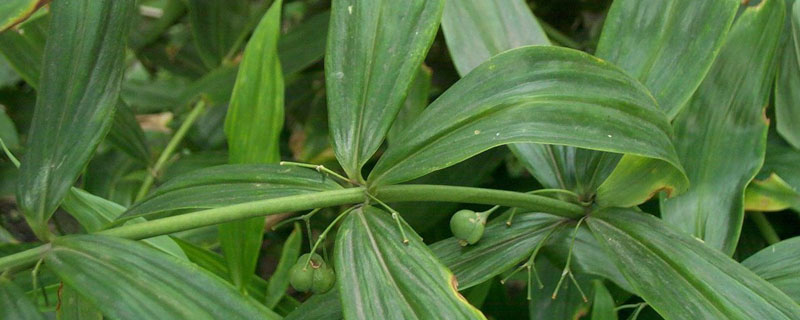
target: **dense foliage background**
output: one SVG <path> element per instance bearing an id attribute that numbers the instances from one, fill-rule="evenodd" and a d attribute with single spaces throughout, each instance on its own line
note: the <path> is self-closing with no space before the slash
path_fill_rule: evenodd
<path id="1" fill-rule="evenodd" d="M 685 9 L 686 1 L 653 0 L 652 7 L 632 5 L 604 27 L 612 0 L 485 1 L 499 4 L 506 12 L 490 19 L 479 1 L 449 0 L 429 50 L 418 46 L 394 48 L 387 65 L 422 55 L 407 94 L 385 95 L 404 104 L 385 141 L 378 135 L 373 142 L 378 151 L 345 160 L 332 145 L 343 133 L 329 131 L 329 109 L 349 107 L 345 98 L 326 96 L 348 90 L 326 84 L 326 66 L 342 67 L 324 59 L 326 48 L 346 41 L 328 39 L 332 16 L 330 0 L 286 0 L 277 6 L 270 0 L 139 0 L 129 22 L 115 24 L 114 12 L 124 12 L 124 4 L 86 12 L 85 20 L 99 21 L 73 33 L 52 31 L 51 25 L 68 26 L 80 21 L 50 14 L 57 2 L 15 0 L 0 5 L 0 68 L 0 137 L 10 152 L 24 161 L 21 170 L 9 157 L 0 157 L 0 258 L 31 249 L 53 239 L 61 251 L 45 259 L 44 267 L 8 269 L 0 280 L 0 304 L 25 295 L 43 313 L 63 317 L 108 315 L 124 318 L 134 314 L 110 314 L 80 289 L 61 284 L 89 281 L 69 273 L 82 268 L 104 270 L 76 253 L 104 255 L 107 246 L 132 255 L 118 257 L 133 269 L 168 274 L 178 290 L 197 290 L 202 293 L 174 303 L 189 306 L 214 305 L 227 294 L 247 293 L 252 299 L 240 310 L 219 308 L 217 315 L 268 313 L 274 317 L 334 319 L 342 316 L 339 294 L 350 288 L 314 295 L 288 289 L 289 269 L 347 206 L 324 207 L 310 219 L 308 232 L 302 220 L 280 224 L 293 216 L 292 211 L 269 215 L 257 242 L 238 239 L 236 233 L 261 229 L 262 218 L 199 228 L 150 239 L 150 245 L 198 265 L 233 285 L 224 285 L 191 273 L 183 274 L 148 256 L 122 242 L 67 241 L 55 236 L 96 232 L 108 228 L 117 217 L 149 219 L 259 199 L 341 188 L 332 175 L 319 184 L 317 172 L 293 167 L 292 191 L 249 191 L 279 172 L 238 170 L 218 165 L 286 161 L 322 165 L 361 184 L 372 169 L 392 144 L 415 135 L 402 132 L 418 121 L 434 124 L 451 118 L 419 118 L 424 109 L 490 56 L 522 45 L 553 45 L 600 55 L 612 64 L 583 65 L 583 55 L 575 56 L 576 75 L 563 86 L 610 74 L 619 66 L 648 88 L 674 130 L 674 152 L 691 184 L 686 193 L 667 201 L 667 193 L 685 188 L 671 176 L 652 183 L 644 175 L 618 182 L 603 203 L 596 202 L 598 187 L 610 173 L 597 168 L 619 161 L 619 156 L 569 147 L 552 147 L 545 165 L 538 148 L 523 144 L 492 148 L 453 166 L 391 182 L 466 186 L 525 192 L 542 189 L 565 189 L 545 195 L 594 210 L 599 206 L 639 208 L 605 210 L 610 224 L 569 220 L 560 231 L 544 236 L 541 226 L 548 218 L 518 214 L 519 227 L 507 230 L 505 224 L 517 210 L 504 207 L 492 216 L 483 241 L 512 256 L 461 255 L 448 223 L 452 213 L 460 209 L 485 210 L 490 206 L 452 202 L 399 202 L 389 204 L 457 276 L 462 296 L 490 319 L 572 319 L 604 316 L 616 307 L 620 318 L 637 315 L 639 319 L 680 318 L 689 315 L 663 306 L 686 304 L 695 294 L 707 298 L 697 307 L 717 310 L 706 314 L 746 317 L 753 314 L 726 308 L 731 304 L 758 314 L 763 306 L 735 299 L 750 296 L 713 292 L 727 283 L 709 284 L 708 278 L 745 271 L 725 255 L 743 263 L 793 299 L 774 298 L 788 317 L 800 310 L 799 242 L 800 208 L 800 6 L 792 0 L 726 1 Z M 705 244 L 686 244 L 692 249 L 658 252 L 658 257 L 673 256 L 674 270 L 640 267 L 658 259 L 645 255 L 613 260 L 593 235 L 615 235 L 614 219 L 641 234 L 661 228 L 653 245 L 684 241 L 689 233 Z M 37 180 L 42 170 L 24 166 L 33 157 L 55 168 L 67 162 L 81 175 L 75 183 L 62 175 Z M 626 23 L 672 14 L 682 9 L 696 14 L 671 19 L 652 30 L 637 30 Z M 95 142 L 61 125 L 66 118 L 109 133 Z M 169 284 L 141 282 L 139 290 L 126 297 L 148 303 L 147 290 L 162 290 L 172 298 Z M 95 79 L 74 66 L 103 66 L 95 61 L 125 66 Z M 481 259 L 495 263 L 489 273 L 473 274 L 458 265 Z M 319 250 L 333 266 L 335 228 L 322 241 Z M 541 242 L 533 277 L 530 271 L 513 272 Z M 653 44 L 681 48 L 672 61 L 645 49 Z M 86 99 L 117 110 L 112 121 L 101 109 L 88 111 L 77 107 Z M 91 56 L 93 46 L 124 47 L 124 56 Z M 389 218 L 369 218 L 393 237 L 398 230 Z M 34 109 L 64 104 L 63 112 L 42 112 L 40 124 L 34 124 Z M 76 97 L 67 88 L 103 87 L 107 89 Z M 685 27 L 697 31 L 684 38 L 669 37 Z M 62 194 L 43 186 L 41 180 L 63 185 Z M 116 285 L 99 279 L 94 288 L 101 292 Z M 284 107 L 262 111 L 252 107 L 268 103 Z M 671 227 L 648 220 L 646 214 L 663 218 Z M 589 149 L 627 153 L 612 145 Z M 249 135 L 259 127 L 278 128 L 273 132 Z M 169 312 L 154 307 L 151 316 L 164 317 Z M 191 172 L 203 169 L 205 175 L 191 182 Z M 417 29 L 388 24 L 400 33 Z M 395 70 L 384 70 L 387 77 L 404 77 Z M 178 198 L 188 201 L 184 207 L 169 205 Z M 206 183 L 207 188 L 171 192 Z M 201 297 L 211 287 L 220 296 Z M 79 44 L 60 51 L 56 46 L 75 42 Z M 222 250 L 224 246 L 243 248 L 238 253 Z M 629 102 L 641 99 L 630 89 Z M 18 196 L 18 188 L 37 191 Z M 256 278 L 245 272 L 252 262 Z M 77 143 L 61 144 L 71 134 Z M 671 155 L 660 157 L 637 153 L 670 162 Z M 248 87 L 246 77 L 261 79 Z M 512 19 L 523 27 L 509 30 Z M 485 54 L 471 42 L 484 43 Z M 34 13 L 13 11 L 15 5 Z M 528 9 L 537 18 L 527 21 Z M 58 154 L 71 160 L 58 163 Z M 25 311 L 25 302 L 12 308 Z M 538 29 L 525 28 L 532 20 Z M 257 150 L 250 145 L 271 145 Z"/>

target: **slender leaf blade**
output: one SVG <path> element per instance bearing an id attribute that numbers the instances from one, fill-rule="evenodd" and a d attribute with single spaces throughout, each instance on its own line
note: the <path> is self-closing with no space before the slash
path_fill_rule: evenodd
<path id="1" fill-rule="evenodd" d="M 721 252 L 684 233 L 673 231 L 669 225 L 650 215 L 628 209 L 610 208 L 593 213 L 586 221 L 598 241 L 606 248 L 607 252 L 640 296 L 665 319 L 794 319 L 800 317 L 800 306 L 779 290 Z"/>
<path id="2" fill-rule="evenodd" d="M 741 263 L 749 269 L 784 292 L 796 302 L 800 303 L 800 237 L 795 237 L 777 243 L 766 248 L 749 257 Z"/>
<path id="3" fill-rule="evenodd" d="M 351 179 L 362 180 L 360 169 L 380 146 L 396 115 L 400 109 L 414 77 L 428 50 L 436 33 L 444 6 L 444 0 L 412 0 L 404 1 L 382 0 L 335 0 L 332 4 L 327 51 L 325 61 L 329 123 L 335 153 L 341 165 Z"/>
<path id="4" fill-rule="evenodd" d="M 25 20 L 29 17 L 39 8 L 47 4 L 50 0 L 6 0 L 0 4 L 0 32 L 2 32 Z"/>
<path id="5" fill-rule="evenodd" d="M 218 67 L 224 59 L 228 57 L 232 50 L 235 50 L 242 34 L 247 32 L 251 12 L 250 1 L 240 0 L 186 0 L 188 15 L 194 42 L 201 59 L 206 68 L 211 69 Z"/>
<path id="6" fill-rule="evenodd" d="M 428 107 L 414 124 L 403 131 L 399 138 L 403 143 L 389 146 L 369 177 L 369 182 L 375 186 L 403 182 L 452 165 L 490 148 L 504 144 L 525 142 L 567 145 L 646 157 L 665 162 L 677 171 L 681 171 L 671 143 L 671 131 L 665 117 L 657 108 L 647 90 L 620 70 L 607 63 L 575 50 L 561 48 L 532 46 L 515 49 L 499 54 L 477 68 L 450 88 Z"/>
<path id="7" fill-rule="evenodd" d="M 5 277 L 0 277 L 0 318 L 5 319 L 11 319 L 32 320 L 45 319 L 44 315 L 39 312 L 35 304 L 29 300 L 24 291 L 13 282 Z"/>
<path id="8" fill-rule="evenodd" d="M 182 210 L 197 210 L 271 198 L 340 189 L 342 187 L 331 179 L 313 170 L 272 164 L 235 164 L 216 166 L 192 171 L 169 180 L 140 202 L 132 206 L 119 219 L 125 220 L 137 217 L 161 217 L 173 214 Z"/>
<path id="9" fill-rule="evenodd" d="M 527 4 L 522 0 L 463 0 L 459 1 L 447 1 L 442 18 L 442 29 L 455 66 L 460 75 L 464 76 L 476 67 L 498 53 L 526 45 L 549 45 L 550 43 L 544 31 L 537 21 Z"/>
<path id="10" fill-rule="evenodd" d="M 281 318 L 248 297 L 241 294 L 217 277 L 193 264 L 162 253 L 135 241 L 95 235 L 58 238 L 53 241 L 53 246 L 45 258 L 45 264 L 65 282 L 108 316 L 120 319 L 140 319 L 144 318 L 177 319 L 237 318 L 250 319 L 260 318 L 275 319 Z M 158 295 L 151 294 L 155 290 L 159 291 Z"/>
<path id="11" fill-rule="evenodd" d="M 789 143 L 796 148 L 800 148 L 800 130 L 796 125 L 800 120 L 800 93 L 797 89 L 800 85 L 800 6 L 799 1 L 787 0 L 787 15 L 784 29 L 781 36 L 781 42 L 779 46 L 779 58 L 775 89 L 775 111 L 777 132 Z"/>
<path id="12" fill-rule="evenodd" d="M 52 17 L 49 34 L 44 53 L 42 77 L 35 110 L 29 134 L 28 152 L 24 155 L 18 182 L 17 197 L 20 208 L 39 237 L 48 237 L 46 223 L 81 172 L 110 127 L 118 97 L 123 71 L 125 40 L 136 1 L 128 0 L 102 2 L 83 0 L 79 1 L 57 1 L 51 5 Z"/>
<path id="13" fill-rule="evenodd" d="M 295 224 L 294 230 L 287 238 L 283 246 L 278 264 L 275 271 L 270 278 L 267 285 L 265 303 L 268 308 L 273 308 L 285 294 L 289 286 L 290 272 L 291 267 L 297 262 L 300 253 L 302 242 L 302 230 L 299 224 Z"/>
<path id="14" fill-rule="evenodd" d="M 616 311 L 614 310 L 615 304 L 612 296 L 601 280 L 594 280 L 593 283 L 594 293 L 594 297 L 592 301 L 592 305 L 591 320 L 616 320 L 618 319 Z"/>
<path id="15" fill-rule="evenodd" d="M 338 231 L 335 250 L 335 263 L 337 278 L 337 283 L 342 301 L 344 317 L 348 319 L 484 319 L 483 315 L 466 301 L 457 291 L 457 283 L 452 273 L 438 261 L 417 235 L 404 222 L 403 224 L 410 241 L 407 245 L 402 244 L 403 238 L 397 226 L 387 213 L 372 207 L 354 209 L 345 219 Z"/>
<path id="16" fill-rule="evenodd" d="M 59 306 L 57 307 L 56 314 L 58 320 L 88 320 L 92 319 L 103 320 L 103 315 L 93 305 L 79 295 L 77 291 L 69 286 L 61 286 L 59 292 Z"/>
<path id="17" fill-rule="evenodd" d="M 776 46 L 783 26 L 784 0 L 766 0 L 756 7 L 748 7 L 736 21 L 711 71 L 687 106 L 675 119 L 676 148 L 692 185 L 689 191 L 680 196 L 661 200 L 661 210 L 663 218 L 683 231 L 703 239 L 708 245 L 729 254 L 734 252 L 740 233 L 744 215 L 744 189 L 759 170 L 764 160 L 768 122 L 764 115 L 764 109 L 768 102 L 775 66 Z"/>

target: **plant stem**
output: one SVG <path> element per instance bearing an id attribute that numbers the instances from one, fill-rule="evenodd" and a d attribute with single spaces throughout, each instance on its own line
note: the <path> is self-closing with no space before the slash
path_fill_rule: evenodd
<path id="1" fill-rule="evenodd" d="M 749 212 L 750 217 L 757 227 L 766 241 L 771 245 L 780 242 L 780 238 L 765 216 L 762 212 Z"/>
<path id="2" fill-rule="evenodd" d="M 189 129 L 205 108 L 205 102 L 202 98 L 190 113 L 170 140 L 152 168 L 151 174 L 147 175 L 140 188 L 134 201 L 138 201 L 146 196 L 153 184 L 155 178 L 163 168 L 166 163 L 174 153 L 177 147 L 183 139 Z"/>
<path id="3" fill-rule="evenodd" d="M 97 234 L 132 239 L 142 239 L 249 218 L 281 213 L 365 202 L 365 187 L 356 187 L 344 189 L 255 201 L 205 210 L 117 227 L 97 232 Z M 575 219 L 583 217 L 584 209 L 577 205 L 546 197 L 511 191 L 466 187 L 430 185 L 397 185 L 376 188 L 372 195 L 387 202 L 423 201 L 467 203 L 508 206 L 549 213 L 567 218 Z M 46 245 L 0 258 L 0 271 L 36 262 L 48 249 L 50 245 Z"/>

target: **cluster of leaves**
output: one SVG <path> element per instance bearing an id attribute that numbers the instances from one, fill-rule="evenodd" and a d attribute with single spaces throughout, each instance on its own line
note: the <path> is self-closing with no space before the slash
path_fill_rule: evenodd
<path id="1" fill-rule="evenodd" d="M 7 0 L 0 4 L 0 138 L 7 159 L 0 161 L 0 319 L 82 318 L 459 319 L 507 318 L 800 319 L 800 220 L 800 109 L 800 0 L 672 0 L 642 1 L 474 0 Z"/>

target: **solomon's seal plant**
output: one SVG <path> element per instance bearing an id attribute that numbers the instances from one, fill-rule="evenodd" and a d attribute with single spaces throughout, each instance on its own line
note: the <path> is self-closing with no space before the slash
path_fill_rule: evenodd
<path id="1" fill-rule="evenodd" d="M 0 2 L 0 189 L 0 319 L 520 319 L 800 319 L 800 240 L 797 229 L 800 198 L 800 0 L 595 0 L 8 0 Z"/>

